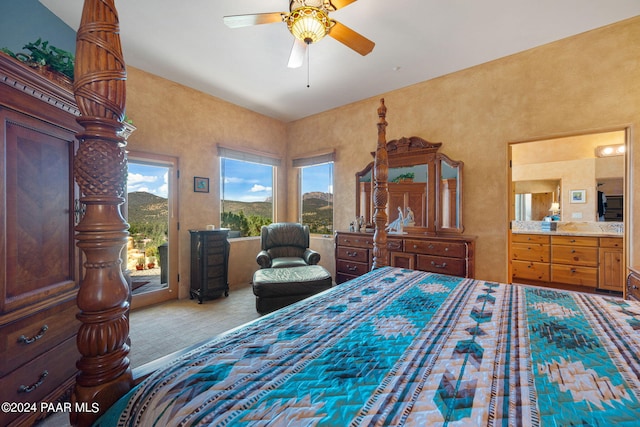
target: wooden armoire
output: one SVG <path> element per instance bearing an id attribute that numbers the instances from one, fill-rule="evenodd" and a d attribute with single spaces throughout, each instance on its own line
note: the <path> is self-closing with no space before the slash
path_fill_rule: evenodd
<path id="1" fill-rule="evenodd" d="M 3 155 L 0 159 L 0 227 L 0 384 L 0 402 L 17 403 L 33 402 L 40 406 L 42 402 L 54 402 L 69 396 L 77 370 L 75 364 L 79 357 L 75 338 L 80 324 L 76 317 L 78 310 L 76 303 L 80 273 L 79 253 L 74 241 L 74 226 L 81 213 L 73 177 L 73 159 L 77 143 L 74 135 L 81 129 L 75 120 L 78 113 L 71 87 L 66 86 L 12 58 L 0 52 L 0 113 Z M 0 412 L 0 425 L 27 425 L 47 414 L 26 409 L 23 405 L 18 411 Z"/>

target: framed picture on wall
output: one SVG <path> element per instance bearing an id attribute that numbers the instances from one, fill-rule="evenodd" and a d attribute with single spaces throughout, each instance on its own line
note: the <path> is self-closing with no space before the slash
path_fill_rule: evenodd
<path id="1" fill-rule="evenodd" d="M 207 193 L 209 192 L 209 178 L 201 177 L 194 177 L 194 192 L 198 192 Z"/>
<path id="2" fill-rule="evenodd" d="M 586 203 L 586 190 L 570 190 L 570 203 Z"/>

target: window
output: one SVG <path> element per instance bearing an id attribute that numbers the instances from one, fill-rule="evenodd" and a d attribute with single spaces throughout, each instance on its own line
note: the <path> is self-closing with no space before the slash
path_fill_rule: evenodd
<path id="1" fill-rule="evenodd" d="M 300 186 L 300 216 L 299 220 L 301 223 L 309 226 L 311 233 L 324 234 L 333 234 L 333 169 L 335 154 L 331 153 L 312 157 L 296 159 L 293 160 L 293 166 L 299 168 Z"/>
<path id="2" fill-rule="evenodd" d="M 278 159 L 264 155 L 237 151 L 222 147 L 217 147 L 220 160 L 221 227 L 231 228 L 229 237 L 259 236 L 261 226 L 273 222 L 274 210 L 274 185 L 276 169 L 280 162 Z"/>

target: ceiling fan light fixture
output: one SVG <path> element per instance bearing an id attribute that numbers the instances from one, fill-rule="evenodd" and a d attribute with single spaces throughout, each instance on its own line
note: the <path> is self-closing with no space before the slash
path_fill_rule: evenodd
<path id="1" fill-rule="evenodd" d="M 315 43 L 322 39 L 329 31 L 333 24 L 326 13 L 320 9 L 312 7 L 301 7 L 294 10 L 286 17 L 286 21 L 289 31 L 298 39 L 308 44 Z"/>

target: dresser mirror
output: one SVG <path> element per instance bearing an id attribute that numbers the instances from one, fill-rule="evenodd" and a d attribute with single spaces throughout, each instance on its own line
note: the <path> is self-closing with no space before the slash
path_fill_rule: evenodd
<path id="1" fill-rule="evenodd" d="M 388 141 L 387 146 L 389 167 L 388 171 L 388 194 L 387 213 L 390 232 L 429 233 L 462 233 L 462 162 L 453 160 L 438 151 L 442 143 L 432 143 L 418 137 L 411 137 Z M 356 174 L 356 216 L 364 218 L 365 223 L 372 223 L 374 210 L 372 197 L 373 183 L 373 161 Z M 397 226 L 402 211 L 402 227 Z M 436 176 L 439 179 L 429 179 Z"/>

